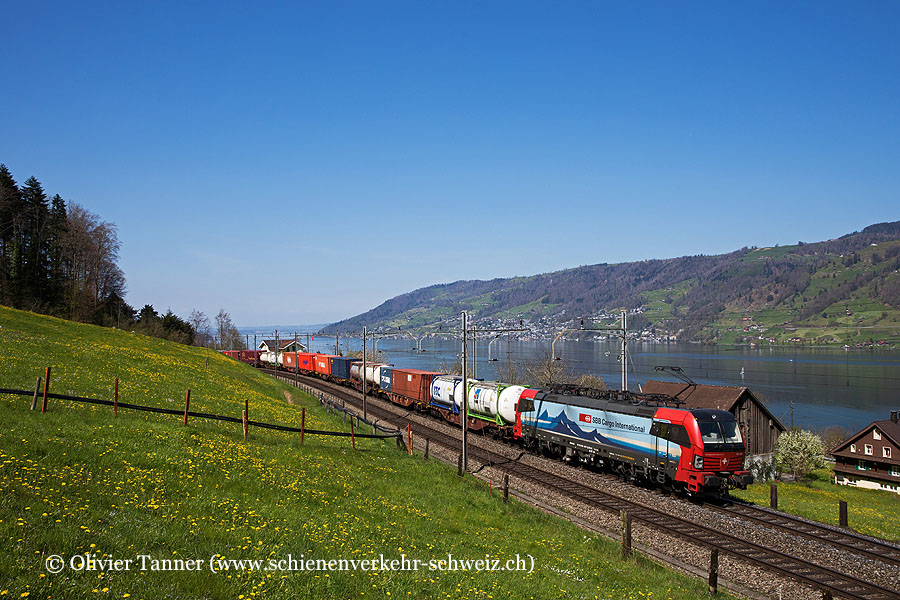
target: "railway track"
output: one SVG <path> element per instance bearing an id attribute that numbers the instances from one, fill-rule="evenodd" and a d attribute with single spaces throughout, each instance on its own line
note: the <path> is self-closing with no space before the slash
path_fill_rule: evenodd
<path id="1" fill-rule="evenodd" d="M 586 505 L 618 515 L 624 510 L 630 514 L 633 521 L 644 524 L 659 532 L 711 549 L 716 549 L 737 559 L 799 582 L 823 593 L 841 597 L 875 600 L 900 599 L 898 591 L 768 548 L 709 527 L 619 497 L 613 494 L 584 485 L 480 447 L 469 445 L 468 454 L 474 461 L 502 469 L 512 475 L 561 494 Z M 402 429 L 414 424 L 418 435 L 455 451 L 460 445 L 459 438 L 369 403 L 366 411 L 381 421 L 392 422 Z M 360 393 L 318 379 L 301 377 L 305 384 L 330 394 L 353 406 L 361 405 Z M 284 374 L 285 381 L 293 382 L 295 378 Z M 274 371 L 264 370 L 273 376 L 283 376 Z"/>
<path id="2" fill-rule="evenodd" d="M 878 561 L 894 567 L 900 567 L 900 546 L 886 541 L 827 525 L 810 521 L 793 515 L 731 499 L 727 499 L 722 503 L 707 502 L 702 505 L 707 510 L 714 511 L 732 518 L 741 519 L 771 529 L 802 537 L 816 542 L 830 545 L 840 550 L 857 554 L 872 560 Z M 596 475 L 612 480 L 619 480 L 613 475 L 592 471 Z M 659 495 L 663 492 L 653 492 Z"/>
<path id="3" fill-rule="evenodd" d="M 893 566 L 900 567 L 900 547 L 885 541 L 860 535 L 851 531 L 842 530 L 819 524 L 788 514 L 740 502 L 730 501 L 723 506 L 707 505 L 706 508 L 750 521 L 768 527 L 804 537 L 821 543 L 825 543 L 845 551 L 862 555 L 870 559 L 880 561 Z"/>
<path id="4" fill-rule="evenodd" d="M 894 567 L 900 567 L 900 546 L 884 540 L 862 535 L 852 531 L 814 522 L 786 513 L 732 499 L 726 499 L 722 503 L 708 502 L 703 504 L 704 508 L 733 518 L 742 519 L 760 526 L 798 536 L 820 543 L 828 544 L 840 550 L 857 554 L 872 560 L 878 561 Z M 618 480 L 614 475 L 592 471 L 596 475 L 613 480 Z"/>

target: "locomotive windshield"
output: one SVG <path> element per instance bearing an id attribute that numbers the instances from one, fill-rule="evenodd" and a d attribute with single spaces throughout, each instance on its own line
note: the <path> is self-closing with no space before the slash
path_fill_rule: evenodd
<path id="1" fill-rule="evenodd" d="M 712 450 L 727 451 L 738 450 L 734 447 L 742 447 L 743 442 L 741 434 L 736 421 L 697 421 L 701 434 L 705 450 Z"/>

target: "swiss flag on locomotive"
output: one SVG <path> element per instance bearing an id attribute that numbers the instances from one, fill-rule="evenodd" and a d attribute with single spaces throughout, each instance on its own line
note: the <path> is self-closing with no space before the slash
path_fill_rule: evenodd
<path id="1" fill-rule="evenodd" d="M 579 421 L 582 422 L 586 423 L 590 423 L 592 422 L 591 417 L 591 415 L 583 413 L 579 415 Z"/>

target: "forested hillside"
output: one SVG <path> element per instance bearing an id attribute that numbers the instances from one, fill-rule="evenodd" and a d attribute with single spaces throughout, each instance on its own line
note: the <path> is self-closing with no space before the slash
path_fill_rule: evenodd
<path id="1" fill-rule="evenodd" d="M 780 341 L 798 337 L 836 342 L 852 338 L 868 339 L 869 328 L 876 327 L 881 335 L 900 324 L 900 222 L 876 224 L 834 240 L 769 248 L 744 248 L 725 255 L 686 257 L 618 264 L 589 265 L 535 276 L 485 281 L 464 281 L 427 287 L 396 297 L 363 314 L 327 327 L 325 331 L 355 331 L 365 325 L 388 330 L 399 327 L 427 330 L 443 323 L 451 324 L 461 310 L 468 310 L 478 319 L 549 321 L 555 326 L 584 318 L 599 318 L 624 309 L 633 311 L 632 327 L 675 336 L 680 340 L 741 341 L 769 332 L 764 338 Z M 803 336 L 792 335 L 805 327 Z"/>

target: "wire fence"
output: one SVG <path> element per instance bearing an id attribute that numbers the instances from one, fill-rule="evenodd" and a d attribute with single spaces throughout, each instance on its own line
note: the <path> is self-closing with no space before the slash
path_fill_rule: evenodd
<path id="1" fill-rule="evenodd" d="M 0 395 L 33 396 L 31 410 L 35 409 L 39 395 L 42 399 L 41 412 L 46 412 L 48 399 L 64 400 L 82 403 L 112 407 L 116 415 L 122 409 L 180 416 L 186 426 L 189 418 L 195 418 L 242 424 L 245 438 L 250 426 L 259 428 L 301 434 L 301 440 L 307 435 L 314 435 L 336 437 L 351 437 L 355 448 L 355 438 L 370 439 L 398 439 L 398 444 L 402 444 L 402 432 L 398 429 L 385 427 L 381 424 L 364 421 L 344 407 L 338 407 L 334 401 L 323 394 L 311 389 L 306 390 L 333 412 L 338 408 L 345 413 L 344 419 L 350 416 L 351 432 L 311 429 L 305 428 L 305 408 L 302 409 L 301 426 L 297 427 L 259 421 L 249 420 L 249 408 L 246 403 L 241 417 L 237 417 L 189 410 L 190 402 L 190 390 L 187 390 L 184 410 L 149 406 L 131 403 L 119 402 L 117 392 L 115 400 L 110 400 L 77 396 L 49 392 L 49 369 L 48 367 L 43 394 L 41 394 L 41 378 L 39 377 L 34 390 L 25 390 L 6 388 L 0 388 Z M 359 433 L 355 431 L 362 421 L 372 426 L 374 432 L 370 434 Z M 115 387 L 118 391 L 118 379 Z M 354 417 L 357 421 L 354 427 Z"/>

